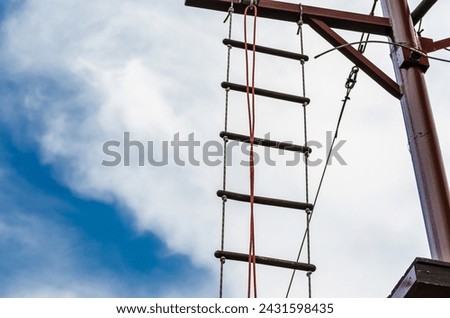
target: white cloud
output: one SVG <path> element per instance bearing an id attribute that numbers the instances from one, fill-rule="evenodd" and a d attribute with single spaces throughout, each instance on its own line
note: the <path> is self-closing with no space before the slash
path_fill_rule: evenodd
<path id="1" fill-rule="evenodd" d="M 226 52 L 219 42 L 227 31 L 220 21 L 224 14 L 202 12 L 183 7 L 181 2 L 155 1 L 151 3 L 139 1 L 59 1 L 41 1 L 27 1 L 5 25 L 5 55 L 11 61 L 9 72 L 24 74 L 39 74 L 52 78 L 68 77 L 70 85 L 77 83 L 78 91 L 70 101 L 41 99 L 35 93 L 29 96 L 32 105 L 27 108 L 35 122 L 44 123 L 44 132 L 37 136 L 45 161 L 59 168 L 67 184 L 80 194 L 119 203 L 132 217 L 138 229 L 152 231 L 164 240 L 173 251 L 189 255 L 195 263 L 217 270 L 211 253 L 219 246 L 219 203 L 213 194 L 220 184 L 221 169 L 170 166 L 162 168 L 101 168 L 103 142 L 111 139 L 120 140 L 124 131 L 129 131 L 136 140 L 170 140 L 176 131 L 185 136 L 194 130 L 201 140 L 215 138 L 221 127 L 222 93 L 218 87 L 224 73 Z M 398 103 L 362 73 L 345 116 L 340 138 L 349 139 L 342 152 L 349 166 L 331 166 L 313 223 L 313 259 L 319 266 L 317 296 L 385 296 L 415 256 L 426 254 L 425 237 Z M 335 52 L 308 63 L 308 91 L 313 101 L 310 107 L 311 137 L 324 142 L 324 131 L 333 129 L 345 89 L 343 84 L 352 64 Z M 288 212 L 273 213 L 270 209 L 258 208 L 258 251 L 290 258 L 295 255 L 304 224 L 302 216 Z M 261 101 L 258 105 L 258 132 L 271 131 L 274 138 L 289 140 L 295 134 L 301 137 L 300 114 L 294 106 Z M 301 171 L 259 168 L 257 190 L 266 195 L 274 194 L 292 199 L 304 191 Z M 240 204 L 229 204 L 227 245 L 241 251 L 247 250 L 247 210 Z M 259 37 L 262 45 L 276 40 L 288 49 L 297 49 L 296 27 L 261 22 Z M 258 61 L 261 67 L 260 84 L 296 91 L 299 75 L 294 67 L 278 78 L 280 71 L 264 73 L 273 63 L 262 56 Z M 288 274 L 260 275 L 264 296 L 279 296 Z M 447 164 L 449 144 L 444 118 L 448 114 L 439 103 L 442 92 L 434 90 L 438 122 Z M 240 97 L 233 97 L 234 102 L 230 109 L 230 122 L 233 128 L 245 132 L 245 113 L 239 104 Z M 229 189 L 247 190 L 247 171 L 234 166 L 230 171 Z M 308 53 L 313 56 L 330 46 L 308 31 Z M 390 67 L 386 46 L 368 51 L 385 68 Z M 235 275 L 245 278 L 245 266 L 228 265 L 227 284 L 233 284 Z M 243 78 L 237 51 L 232 69 L 234 78 Z M 311 170 L 311 181 L 315 190 L 320 176 L 320 168 Z M 365 11 L 365 5 L 351 3 L 341 9 Z M 440 74 L 431 73 L 431 83 L 438 87 Z M 241 295 L 240 288 L 227 287 L 230 295 Z M 341 7 L 336 1 L 328 1 L 326 5 Z M 289 31 L 290 39 L 278 35 Z M 240 19 L 236 19 L 236 30 L 240 30 Z M 377 281 L 366 282 L 375 276 Z M 298 180 L 291 179 L 295 172 Z"/>

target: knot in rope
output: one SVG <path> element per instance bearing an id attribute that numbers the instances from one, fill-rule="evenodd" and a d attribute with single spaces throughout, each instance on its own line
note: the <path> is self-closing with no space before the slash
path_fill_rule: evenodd
<path id="1" fill-rule="evenodd" d="M 303 18 L 303 7 L 301 3 L 299 3 L 300 13 L 300 17 L 297 23 L 298 27 L 297 35 L 299 35 L 301 30 L 304 23 Z"/>
<path id="2" fill-rule="evenodd" d="M 234 12 L 234 4 L 233 0 L 230 0 L 230 6 L 228 10 L 228 13 L 226 17 L 223 22 L 224 23 L 226 23 L 230 17 L 231 17 Z"/>

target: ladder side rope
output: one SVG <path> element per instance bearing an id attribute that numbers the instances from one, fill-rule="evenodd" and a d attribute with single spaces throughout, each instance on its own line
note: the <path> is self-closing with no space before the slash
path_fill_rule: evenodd
<path id="1" fill-rule="evenodd" d="M 226 207 L 226 203 L 227 199 L 225 195 L 222 199 L 222 209 L 221 232 L 221 250 L 224 251 L 225 243 L 225 229 Z M 227 147 L 228 141 L 227 137 L 224 137 L 223 142 L 224 147 L 223 158 L 223 182 L 222 187 L 223 191 L 226 191 L 227 171 Z M 228 38 L 231 39 L 233 22 L 234 4 L 233 0 L 230 0 L 230 5 L 227 16 L 224 21 L 225 24 L 229 20 L 228 33 Z M 222 298 L 223 296 L 224 267 L 225 261 L 225 257 L 221 257 L 220 262 L 220 270 L 219 297 Z M 225 101 L 224 120 L 224 131 L 228 131 L 228 119 L 229 97 L 229 89 L 226 89 Z M 231 53 L 232 46 L 228 44 L 227 57 L 227 66 L 226 75 L 227 83 L 230 79 Z"/>
<path id="2" fill-rule="evenodd" d="M 311 242 L 310 231 L 311 213 L 311 209 L 307 208 L 305 212 L 306 212 L 306 231 L 307 235 L 306 239 L 307 245 L 307 263 L 311 265 Z M 304 56 L 304 42 L 303 27 L 304 23 L 303 18 L 303 7 L 301 3 L 299 4 L 300 10 L 300 17 L 298 23 L 298 30 L 297 35 L 299 35 L 300 45 L 300 54 Z M 308 160 L 309 156 L 309 152 L 305 152 L 304 162 L 305 164 L 305 193 L 306 203 L 310 203 L 309 200 L 309 164 Z M 303 107 L 303 117 L 304 139 L 304 144 L 306 148 L 308 141 L 307 108 L 308 104 L 304 102 Z M 305 60 L 301 59 L 301 64 L 302 88 L 303 97 L 306 97 L 306 83 Z M 308 286 L 308 297 L 312 299 L 312 272 L 307 272 Z"/>
<path id="3" fill-rule="evenodd" d="M 257 295 L 256 270 L 255 232 L 254 199 L 255 178 L 254 155 L 254 144 L 255 122 L 255 92 L 256 50 L 256 26 L 258 10 L 256 5 L 252 2 L 246 8 L 244 12 L 244 33 L 245 53 L 246 75 L 246 85 L 247 105 L 249 126 L 250 146 L 250 230 L 248 266 L 248 286 L 247 297 L 250 298 L 252 293 L 252 286 L 253 288 L 253 294 L 256 299 Z M 253 30 L 253 42 L 252 57 L 251 78 L 251 82 L 250 84 L 249 59 L 249 52 L 247 36 L 247 18 L 250 10 L 254 11 Z"/>
<path id="4" fill-rule="evenodd" d="M 306 215 L 306 229 L 305 233 L 304 242 L 306 239 L 307 245 L 307 260 L 308 264 L 311 264 L 311 244 L 310 235 L 311 209 L 305 209 Z M 300 2 L 299 7 L 300 15 L 298 23 L 298 28 L 297 35 L 299 35 L 300 47 L 300 54 L 304 56 L 304 42 L 303 27 L 304 23 L 303 18 L 303 6 Z M 305 164 L 305 193 L 306 203 L 309 203 L 309 163 L 308 165 L 309 152 L 305 152 L 304 162 Z M 307 146 L 308 140 L 307 112 L 308 103 L 303 103 L 303 111 L 304 145 Z M 306 84 L 305 59 L 300 60 L 301 66 L 302 88 L 303 97 L 306 97 Z M 311 279 L 312 271 L 307 272 L 308 286 L 308 297 L 312 299 L 312 277 Z M 289 285 L 288 290 L 286 294 L 286 298 L 288 297 L 292 286 L 293 280 L 296 272 L 294 269 Z M 296 259 L 299 260 L 299 257 Z"/>
<path id="5" fill-rule="evenodd" d="M 327 170 L 331 156 L 334 145 L 337 139 L 342 119 L 348 100 L 350 100 L 350 94 L 354 87 L 357 81 L 357 77 L 359 69 L 357 66 L 353 66 L 346 81 L 345 86 L 347 90 L 344 99 L 342 100 L 342 104 L 338 119 L 335 130 L 335 134 L 329 149 L 322 174 L 319 183 L 317 191 L 313 202 L 313 206 L 315 207 L 320 194 L 323 183 Z M 309 225 L 307 226 L 301 243 L 297 258 L 297 262 L 298 262 L 304 249 L 305 241 L 308 246 L 307 248 L 309 252 L 310 247 L 309 234 Z M 370 41 L 369 40 L 370 34 L 363 33 L 360 40 L 358 49 L 361 53 L 365 52 L 367 45 Z M 295 276 L 296 270 L 293 270 L 286 295 L 286 298 L 288 298 L 292 287 Z M 374 15 L 378 0 L 374 0 L 370 15 Z M 310 212 L 308 221 L 307 225 L 309 224 L 314 214 L 314 210 Z M 308 273 L 308 280 L 310 279 L 311 273 Z M 299 24 L 299 32 L 301 30 Z"/>

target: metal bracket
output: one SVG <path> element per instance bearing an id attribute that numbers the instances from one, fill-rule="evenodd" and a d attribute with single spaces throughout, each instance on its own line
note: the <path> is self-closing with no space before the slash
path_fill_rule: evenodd
<path id="1" fill-rule="evenodd" d="M 425 54 L 437 51 L 450 46 L 450 38 L 443 39 L 439 41 L 435 41 L 432 39 L 424 37 L 419 37 L 420 42 L 421 52 L 416 51 L 403 47 L 397 51 L 397 55 L 400 66 L 402 68 L 419 67 L 424 74 L 428 70 L 429 66 L 429 59 Z"/>
<path id="2" fill-rule="evenodd" d="M 422 54 L 418 51 L 403 47 L 400 47 L 397 51 L 398 59 L 400 67 L 406 69 L 412 67 L 418 67 L 424 74 L 430 66 L 428 57 L 426 55 Z"/>
<path id="3" fill-rule="evenodd" d="M 246 4 L 258 5 L 259 0 L 240 0 L 239 3 Z"/>

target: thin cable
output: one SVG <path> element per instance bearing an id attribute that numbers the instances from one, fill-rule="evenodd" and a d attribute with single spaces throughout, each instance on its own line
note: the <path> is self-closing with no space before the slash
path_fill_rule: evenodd
<path id="1" fill-rule="evenodd" d="M 306 228 L 302 242 L 301 250 L 302 250 L 306 240 L 307 246 L 307 258 L 308 264 L 311 264 L 311 248 L 310 227 L 312 211 L 308 209 L 304 212 L 306 212 Z M 301 54 L 304 55 L 303 19 L 303 7 L 300 2 L 300 18 L 298 22 L 299 27 L 297 33 L 300 39 L 300 44 Z M 309 203 L 309 166 L 308 164 L 309 152 L 305 152 L 305 181 L 306 203 Z M 304 138 L 304 144 L 306 148 L 308 141 L 307 116 L 307 103 L 303 104 Z M 303 97 L 306 97 L 306 90 L 305 61 L 301 60 L 302 71 L 302 75 Z M 307 272 L 308 284 L 308 297 L 312 299 L 312 272 Z M 294 270 L 291 277 L 288 289 L 286 294 L 286 298 L 288 298 L 292 286 L 296 271 Z M 299 260 L 299 256 L 297 260 Z"/>
<path id="2" fill-rule="evenodd" d="M 343 114 L 346 107 L 347 103 L 350 99 L 349 95 L 356 83 L 356 78 L 350 75 L 347 80 L 346 85 L 347 91 L 345 96 L 342 102 L 343 102 L 338 119 L 335 130 L 334 137 L 330 146 L 325 163 L 325 165 L 321 176 L 316 194 L 313 202 L 313 206 L 315 207 L 320 194 L 323 183 L 327 170 L 331 156 L 334 145 L 337 138 L 341 123 Z M 299 250 L 297 260 L 298 262 L 300 258 L 307 240 L 308 231 L 306 230 L 304 233 Z M 292 287 L 296 272 L 295 269 L 292 273 L 286 296 L 288 299 Z M 309 221 L 311 220 L 314 214 L 314 210 L 311 210 L 309 216 Z M 308 273 L 308 277 L 312 274 Z"/>
<path id="3" fill-rule="evenodd" d="M 306 231 L 307 235 L 306 239 L 307 245 L 307 260 L 308 264 L 311 264 L 311 249 L 310 226 L 310 218 L 311 212 L 308 208 L 306 211 Z M 300 43 L 300 53 L 304 56 L 304 42 L 303 27 L 304 23 L 303 18 L 303 7 L 301 3 L 299 5 L 300 13 L 300 17 L 298 23 L 298 32 Z M 309 162 L 308 160 L 309 156 L 309 152 L 306 152 L 304 157 L 305 169 L 305 197 L 306 203 L 309 203 Z M 307 108 L 308 104 L 304 102 L 303 107 L 303 116 L 304 138 L 304 146 L 307 147 L 308 139 L 307 112 Z M 306 97 L 306 81 L 305 62 L 302 58 L 301 62 L 302 88 L 303 97 Z M 312 299 L 312 278 L 309 272 L 307 276 L 308 280 L 308 297 Z"/>
<path id="4" fill-rule="evenodd" d="M 300 52 L 303 57 L 304 55 L 304 45 L 303 26 L 304 22 L 303 21 L 303 8 L 300 3 L 300 18 L 298 22 L 299 27 L 298 32 L 300 43 Z M 308 140 L 307 117 L 307 109 L 308 103 L 303 103 L 303 115 L 304 137 L 304 144 L 306 148 Z M 301 58 L 300 62 L 301 66 L 302 88 L 302 96 L 306 98 L 306 83 L 305 60 Z M 308 164 L 308 160 L 307 160 L 309 153 L 306 154 L 305 162 L 306 196 L 306 203 L 309 203 L 309 183 Z"/>
<path id="5" fill-rule="evenodd" d="M 225 237 L 225 228 L 226 206 L 227 197 L 223 197 L 222 200 L 221 240 L 221 250 L 224 251 Z M 222 188 L 225 192 L 226 189 L 227 173 L 227 146 L 228 142 L 227 138 L 224 138 L 223 143 L 224 143 L 223 164 L 223 181 Z M 233 0 L 231 0 L 230 5 L 227 16 L 223 23 L 225 23 L 229 20 L 228 34 L 228 38 L 231 39 L 232 33 L 232 26 L 233 19 L 234 5 Z M 220 276 L 219 293 L 219 297 L 222 298 L 223 296 L 224 266 L 225 262 L 225 258 L 220 258 Z M 228 127 L 228 119 L 229 97 L 229 88 L 226 91 L 225 103 L 224 120 L 224 130 L 227 131 Z M 228 83 L 230 78 L 231 60 L 231 46 L 228 46 L 227 59 L 227 64 L 226 79 Z"/>
<path id="6" fill-rule="evenodd" d="M 324 168 L 320 179 L 318 188 L 312 205 L 315 207 L 320 193 L 327 170 L 335 142 L 337 139 L 340 126 L 345 108 L 350 97 L 350 93 L 355 86 L 359 69 L 357 66 L 354 66 L 349 75 L 345 84 L 346 89 L 347 89 L 339 115 L 335 130 L 335 134 L 328 152 Z M 362 33 L 360 41 L 349 44 L 350 45 L 359 44 L 358 50 L 360 53 L 364 53 L 368 43 L 375 42 L 369 40 L 370 34 Z M 297 261 L 298 263 L 302 253 L 306 241 L 308 252 L 310 248 L 309 228 L 308 226 L 304 233 L 297 257 Z M 296 272 L 296 270 L 293 270 L 286 295 L 288 299 L 292 287 Z M 378 0 L 374 0 L 370 15 L 374 15 Z M 308 222 L 310 222 L 314 214 L 314 210 L 310 211 L 307 211 Z M 340 48 L 341 47 L 337 47 L 314 57 L 317 58 L 327 53 Z M 307 274 L 309 280 L 312 274 L 310 271 Z"/>
<path id="7" fill-rule="evenodd" d="M 250 222 L 249 256 L 248 259 L 249 266 L 248 271 L 248 288 L 247 295 L 249 299 L 251 297 L 252 285 L 253 287 L 253 294 L 256 299 L 257 295 L 256 270 L 255 232 L 254 202 L 255 190 L 254 192 L 255 184 L 254 150 L 255 117 L 255 83 L 256 61 L 256 26 L 258 10 L 252 1 L 250 5 L 247 6 L 244 12 L 244 33 L 246 73 L 246 91 L 249 127 L 250 143 Z M 249 53 L 247 35 L 247 18 L 249 10 L 253 10 L 254 14 L 253 31 L 253 40 L 251 81 L 250 85 L 249 62 Z"/>
<path id="8" fill-rule="evenodd" d="M 369 43 L 370 33 L 362 33 L 361 35 L 360 42 L 358 47 L 358 51 L 361 53 L 364 53 L 367 47 L 368 41 Z M 371 10 L 369 14 L 369 15 L 373 16 L 375 13 L 376 8 L 377 6 L 378 0 L 374 0 Z"/>
<path id="9" fill-rule="evenodd" d="M 423 19 L 420 19 L 419 24 L 417 29 L 417 33 L 420 37 L 421 35 L 424 30 L 422 27 Z"/>
<path id="10" fill-rule="evenodd" d="M 338 50 L 345 47 L 363 43 L 389 44 L 390 45 L 406 48 L 412 51 L 413 52 L 430 59 L 448 63 L 450 63 L 450 60 L 431 56 L 421 51 L 401 43 L 392 42 L 390 41 L 372 40 L 368 40 L 366 41 L 358 41 L 344 44 L 335 47 L 317 55 L 314 58 L 316 59 L 320 57 L 333 51 Z"/>
<path id="11" fill-rule="evenodd" d="M 337 140 L 340 127 L 342 120 L 343 114 L 345 110 L 347 103 L 350 99 L 350 94 L 353 89 L 356 85 L 359 68 L 354 66 L 351 71 L 347 79 L 345 86 L 347 90 L 344 99 L 341 101 L 343 102 L 336 126 L 335 131 L 334 137 L 329 150 L 328 151 L 327 159 L 326 160 L 324 169 L 322 173 L 317 192 L 316 193 L 313 205 L 315 206 L 317 202 L 323 183 L 327 168 L 328 167 L 332 152 L 336 140 Z"/>

